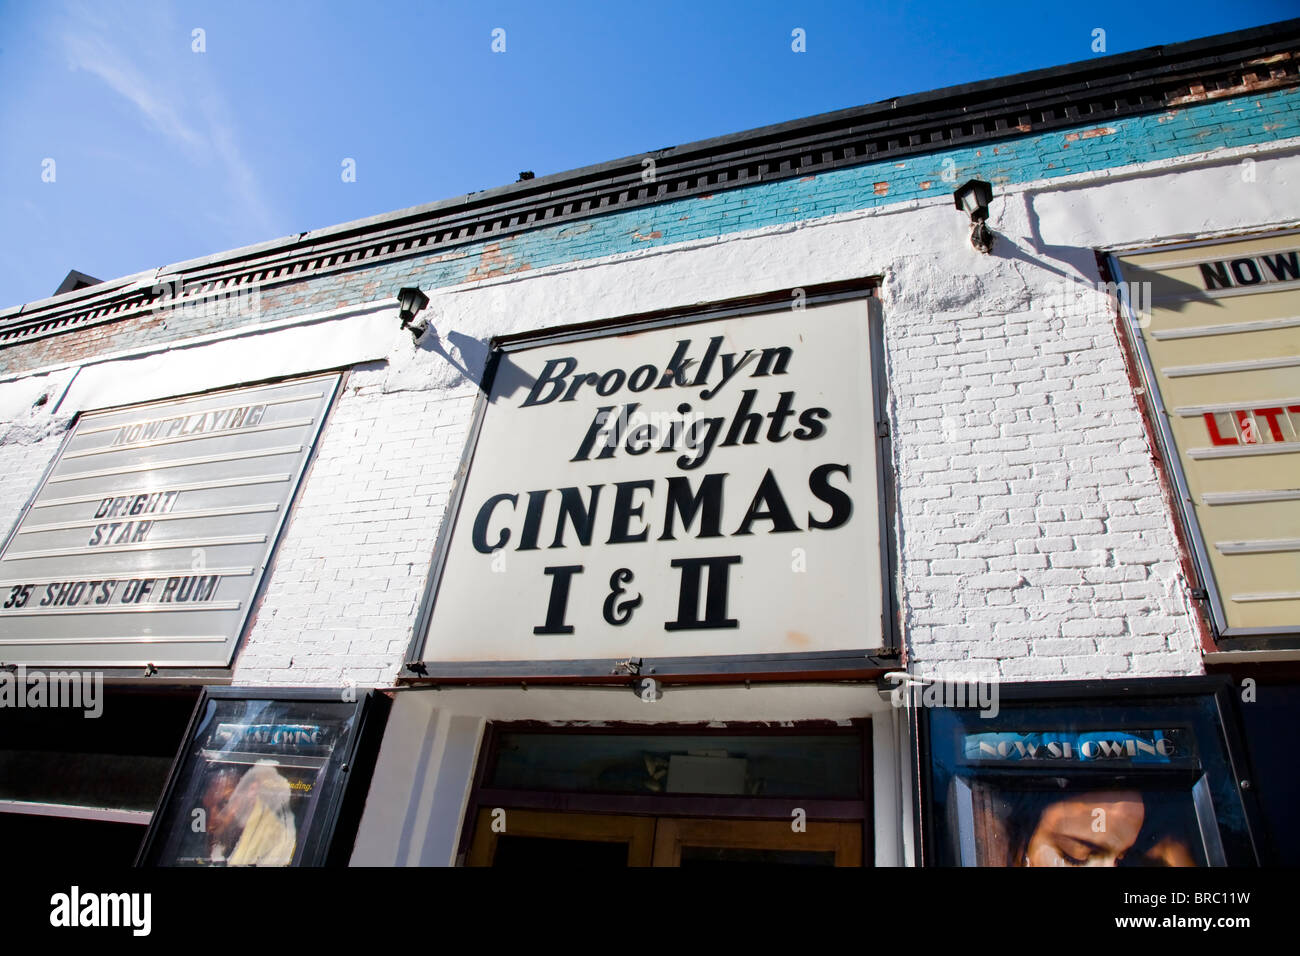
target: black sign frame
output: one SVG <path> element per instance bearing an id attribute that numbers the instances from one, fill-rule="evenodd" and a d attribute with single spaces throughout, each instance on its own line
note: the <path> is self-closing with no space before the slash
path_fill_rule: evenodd
<path id="1" fill-rule="evenodd" d="M 897 528 L 899 520 L 893 465 L 882 316 L 877 292 L 881 278 L 875 276 L 851 281 L 812 285 L 686 308 L 659 311 L 493 339 L 453 490 L 441 523 L 405 664 L 397 679 L 405 683 L 515 684 L 618 683 L 641 677 L 688 682 L 737 682 L 747 680 L 841 679 L 871 677 L 899 664 L 899 608 L 897 590 Z M 468 476 L 481 432 L 495 374 L 503 356 L 517 350 L 597 337 L 606 337 L 725 318 L 789 310 L 795 296 L 809 307 L 844 300 L 865 300 L 868 307 L 870 362 L 873 377 L 872 416 L 876 445 L 876 490 L 879 527 L 882 647 L 848 651 L 763 654 L 705 655 L 624 661 L 616 659 L 442 662 L 421 657 L 435 602 L 449 554 L 451 536 L 459 518 Z"/>

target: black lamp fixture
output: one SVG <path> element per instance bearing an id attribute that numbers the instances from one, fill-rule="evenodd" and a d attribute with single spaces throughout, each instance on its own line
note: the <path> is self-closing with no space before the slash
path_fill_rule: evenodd
<path id="1" fill-rule="evenodd" d="M 992 184 L 979 179 L 971 179 L 957 189 L 954 193 L 955 207 L 969 214 L 972 225 L 971 243 L 979 251 L 986 254 L 991 251 L 994 237 L 986 222 L 989 214 L 989 204 L 993 197 Z"/>
<path id="2" fill-rule="evenodd" d="M 400 310 L 401 327 L 412 332 L 414 340 L 418 341 L 421 335 L 429 328 L 428 319 L 416 322 L 415 316 L 429 304 L 429 297 L 416 287 L 405 287 L 399 290 L 398 295 Z"/>

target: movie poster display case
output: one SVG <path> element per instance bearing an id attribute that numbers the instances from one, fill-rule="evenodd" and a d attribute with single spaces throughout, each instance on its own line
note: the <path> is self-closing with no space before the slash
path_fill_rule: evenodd
<path id="1" fill-rule="evenodd" d="M 918 707 L 916 717 L 922 755 L 923 819 L 925 865 L 1017 867 L 1046 866 L 1189 867 L 1258 865 L 1253 809 L 1230 704 L 1231 684 L 1211 677 L 999 686 L 995 707 Z"/>
<path id="2" fill-rule="evenodd" d="M 205 689 L 136 863 L 145 866 L 310 866 L 347 865 L 391 700 L 384 693 L 359 689 L 277 689 L 244 687 Z"/>

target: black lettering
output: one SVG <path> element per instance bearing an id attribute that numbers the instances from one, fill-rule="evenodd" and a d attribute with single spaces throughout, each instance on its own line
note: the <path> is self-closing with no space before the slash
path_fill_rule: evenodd
<path id="1" fill-rule="evenodd" d="M 725 439 L 721 444 L 724 447 L 734 446 L 739 442 L 742 429 L 744 429 L 743 444 L 752 444 L 757 442 L 759 433 L 763 423 L 763 415 L 751 411 L 754 400 L 758 393 L 756 389 L 747 389 L 742 394 L 741 402 L 732 418 L 732 422 Z"/>
<path id="2" fill-rule="evenodd" d="M 738 620 L 727 618 L 727 602 L 730 565 L 742 563 L 741 555 L 678 559 L 670 561 L 670 567 L 681 568 L 678 614 L 676 621 L 666 622 L 664 626 L 667 631 L 728 628 L 738 628 Z M 708 581 L 705 599 L 705 617 L 699 619 L 700 578 L 707 567 Z"/>
<path id="3" fill-rule="evenodd" d="M 665 368 L 664 373 L 656 388 L 661 389 L 674 386 L 685 387 L 687 384 L 685 376 L 690 365 L 695 361 L 685 356 L 691 345 L 691 339 L 678 341 L 676 349 Z"/>
<path id="4" fill-rule="evenodd" d="M 589 373 L 584 375 L 575 376 L 565 396 L 561 401 L 566 402 L 574 401 L 580 388 L 584 385 L 589 384 L 593 385 L 597 383 L 599 376 L 595 373 Z"/>
<path id="5" fill-rule="evenodd" d="M 578 450 L 570 461 L 574 462 L 588 459 L 598 439 L 604 436 L 604 442 L 597 457 L 603 459 L 611 457 L 616 451 L 622 429 L 627 420 L 639 407 L 639 403 L 631 403 L 622 407 L 617 415 L 613 414 L 615 406 L 605 406 L 599 407 Z"/>
<path id="6" fill-rule="evenodd" d="M 639 367 L 632 372 L 628 379 L 628 389 L 633 392 L 639 392 L 648 389 L 659 372 L 655 366 L 647 364 Z"/>
<path id="7" fill-rule="evenodd" d="M 755 520 L 766 519 L 772 522 L 771 533 L 783 533 L 801 530 L 795 522 L 780 490 L 779 485 L 772 471 L 768 468 L 739 528 L 734 534 L 738 536 L 752 534 L 750 527 Z M 760 510 L 760 503 L 768 505 Z"/>
<path id="8" fill-rule="evenodd" d="M 1273 256 L 1263 255 L 1259 257 L 1271 273 L 1276 281 L 1296 280 L 1300 278 L 1300 260 L 1296 251 L 1280 253 Z"/>
<path id="9" fill-rule="evenodd" d="M 809 529 L 834 529 L 847 523 L 852 513 L 852 500 L 846 492 L 831 485 L 829 479 L 830 475 L 836 472 L 843 473 L 847 480 L 851 480 L 849 464 L 824 464 L 814 469 L 809 475 L 809 487 L 814 496 L 831 507 L 830 519 L 822 520 L 816 518 L 809 512 L 808 519 Z"/>
<path id="10" fill-rule="evenodd" d="M 1232 260 L 1231 267 L 1234 278 L 1239 285 L 1254 285 L 1262 281 L 1262 277 L 1254 260 L 1250 258 Z"/>
<path id="11" fill-rule="evenodd" d="M 813 440 L 822 436 L 825 432 L 825 426 L 819 419 L 827 419 L 831 416 L 829 410 L 821 407 L 815 407 L 803 410 L 799 416 L 799 422 L 802 427 L 795 430 L 792 435 L 799 440 Z"/>
<path id="12" fill-rule="evenodd" d="M 559 489 L 561 499 L 554 540 L 551 549 L 565 547 L 563 542 L 566 517 L 571 522 L 581 544 L 585 546 L 590 545 L 596 513 L 596 507 L 602 485 L 589 485 L 591 493 L 590 505 L 585 503 L 578 488 L 570 487 Z"/>
<path id="13" fill-rule="evenodd" d="M 700 466 L 708 459 L 725 419 L 718 417 L 705 419 L 696 419 L 691 425 L 685 440 L 687 447 L 696 452 L 696 457 L 690 459 L 685 453 L 676 460 L 677 467 L 687 470 Z M 705 428 L 705 437 L 701 442 L 698 433 L 701 426 Z"/>
<path id="14" fill-rule="evenodd" d="M 1200 269 L 1206 290 L 1213 290 L 1219 288 L 1229 288 L 1233 285 L 1228 273 L 1226 262 L 1215 262 L 1213 263 L 1200 263 Z"/>
<path id="15" fill-rule="evenodd" d="M 553 577 L 545 624 L 533 628 L 534 635 L 553 634 L 572 634 L 574 630 L 573 626 L 564 624 L 571 580 L 572 576 L 583 572 L 583 566 L 554 566 L 544 568 L 544 574 Z"/>
<path id="16" fill-rule="evenodd" d="M 753 350 L 746 350 L 745 355 L 736 361 L 735 353 L 728 353 L 722 356 L 723 375 L 718 384 L 713 389 L 701 391 L 701 398 L 708 400 L 718 393 L 721 389 L 750 359 L 753 355 Z"/>
<path id="17" fill-rule="evenodd" d="M 768 442 L 779 443 L 790 436 L 784 431 L 785 420 L 793 414 L 793 401 L 795 393 L 790 391 L 780 393 L 776 409 L 766 416 L 772 421 L 768 428 L 767 437 Z"/>
<path id="18" fill-rule="evenodd" d="M 766 376 L 770 374 L 785 374 L 792 354 L 792 349 L 788 347 L 763 348 L 758 366 L 754 372 L 752 377 Z"/>
<path id="19" fill-rule="evenodd" d="M 648 531 L 643 520 L 644 504 L 634 506 L 634 497 L 637 489 L 654 490 L 654 480 L 636 480 L 615 483 L 616 494 L 608 544 L 642 542 L 648 539 Z M 629 527 L 631 517 L 641 519 L 643 526 L 639 532 L 631 533 Z"/>
<path id="20" fill-rule="evenodd" d="M 698 492 L 692 492 L 689 478 L 685 476 L 672 476 L 667 478 L 667 500 L 663 531 L 658 540 L 674 540 L 674 511 L 680 516 L 684 532 L 688 533 L 697 513 L 701 513 L 699 538 L 721 536 L 720 526 L 723 486 L 726 473 L 716 473 L 703 476 Z"/>
<path id="21" fill-rule="evenodd" d="M 520 407 L 527 407 L 547 404 L 555 399 L 563 391 L 564 381 L 577 367 L 577 360 L 571 356 L 548 360 L 525 400 Z M 554 374 L 556 369 L 561 367 L 564 369 L 558 375 Z M 546 396 L 542 397 L 543 389 L 550 387 Z"/>
<path id="22" fill-rule="evenodd" d="M 635 428 L 629 434 L 625 446 L 627 453 L 634 456 L 646 453 L 654 443 L 656 436 L 654 426 L 650 424 L 644 424 Z"/>
<path id="23" fill-rule="evenodd" d="M 606 622 L 614 626 L 621 626 L 629 622 L 634 611 L 644 601 L 640 593 L 622 602 L 617 599 L 627 591 L 622 585 L 632 582 L 634 575 L 629 568 L 618 568 L 611 576 L 609 580 L 610 593 L 605 600 L 602 610 L 602 614 Z"/>
<path id="24" fill-rule="evenodd" d="M 499 494 L 491 497 L 482 505 L 476 518 L 473 528 L 472 540 L 475 550 L 484 554 L 489 554 L 502 547 L 509 541 L 510 533 L 508 528 L 503 529 L 494 546 L 487 543 L 488 525 L 495 507 L 503 501 L 509 501 L 513 506 L 517 504 L 518 496 L 513 494 Z"/>
<path id="25" fill-rule="evenodd" d="M 713 336 L 710 341 L 691 387 L 700 387 L 706 385 L 713 364 L 723 341 L 723 336 Z M 707 399 L 708 395 L 702 392 L 701 397 Z"/>
<path id="26" fill-rule="evenodd" d="M 524 523 L 517 550 L 536 550 L 541 521 L 543 515 L 545 500 L 549 492 L 548 490 L 529 491 L 529 498 Z"/>
<path id="27" fill-rule="evenodd" d="M 626 374 L 621 368 L 614 368 L 606 372 L 599 379 L 595 386 L 597 394 L 606 397 L 619 390 L 625 381 Z"/>

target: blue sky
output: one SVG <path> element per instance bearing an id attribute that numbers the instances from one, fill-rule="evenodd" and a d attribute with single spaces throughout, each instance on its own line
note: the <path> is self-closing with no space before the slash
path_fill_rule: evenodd
<path id="1" fill-rule="evenodd" d="M 236 247 L 516 181 L 519 170 L 547 173 L 900 95 L 1093 57 L 1093 30 L 1104 28 L 1107 54 L 1273 22 L 1300 13 L 1294 0 L 1058 3 L 1018 0 L 989 5 L 932 0 L 924 3 L 620 2 L 274 2 L 15 2 L 0 2 L 0 307 L 49 296 L 71 267 L 105 279 Z M 791 50 L 793 29 L 805 30 L 806 53 Z M 505 52 L 491 50 L 496 28 L 504 29 Z M 346 159 L 355 160 L 355 182 L 341 176 Z M 194 29 L 202 29 L 204 52 L 195 52 Z"/>

